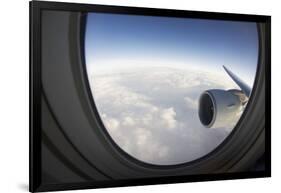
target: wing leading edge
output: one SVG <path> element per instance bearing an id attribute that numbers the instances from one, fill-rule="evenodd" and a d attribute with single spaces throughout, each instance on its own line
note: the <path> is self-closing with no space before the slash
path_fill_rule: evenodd
<path id="1" fill-rule="evenodd" d="M 233 80 L 241 89 L 245 94 L 248 98 L 249 97 L 251 92 L 251 88 L 243 81 L 237 76 L 232 72 L 229 70 L 223 65 L 224 70 L 227 72 L 227 73 Z"/>

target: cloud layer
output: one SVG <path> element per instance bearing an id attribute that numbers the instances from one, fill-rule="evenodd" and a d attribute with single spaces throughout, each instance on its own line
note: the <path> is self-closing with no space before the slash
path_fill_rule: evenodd
<path id="1" fill-rule="evenodd" d="M 204 128 L 201 124 L 198 117 L 198 100 L 200 95 L 204 90 L 216 88 L 228 89 L 236 87 L 234 83 L 225 75 L 216 74 L 202 71 L 177 69 L 165 67 L 152 67 L 150 68 L 140 68 L 130 69 L 108 73 L 98 74 L 93 73 L 89 75 L 92 91 L 96 105 L 105 126 L 114 141 L 125 151 L 134 157 L 142 161 L 154 164 L 166 165 L 184 163 L 202 157 L 211 151 L 221 143 L 231 131 L 233 125 L 228 128 L 212 129 Z"/>

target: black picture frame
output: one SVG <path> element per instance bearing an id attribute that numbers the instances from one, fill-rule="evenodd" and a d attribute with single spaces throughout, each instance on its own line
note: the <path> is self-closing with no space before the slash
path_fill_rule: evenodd
<path id="1" fill-rule="evenodd" d="M 29 167 L 30 169 L 29 182 L 30 192 L 44 191 L 65 190 L 96 188 L 114 187 L 157 184 L 176 183 L 219 180 L 270 177 L 271 175 L 271 16 L 224 13 L 193 11 L 162 9 L 148 8 L 98 5 L 71 3 L 36 1 L 31 1 L 30 4 L 30 97 L 29 101 L 30 107 L 30 163 Z M 265 135 L 265 171 L 229 173 L 211 174 L 203 174 L 182 176 L 147 178 L 139 179 L 119 180 L 99 182 L 72 183 L 70 184 L 55 184 L 41 185 L 41 129 L 41 96 L 42 92 L 41 81 L 41 14 L 42 10 L 57 10 L 64 11 L 95 12 L 128 14 L 137 15 L 162 16 L 188 18 L 195 18 L 214 19 L 225 20 L 246 21 L 261 22 L 265 24 L 266 39 L 265 52 L 265 82 L 266 86 L 265 99 L 265 126 L 266 130 Z"/>

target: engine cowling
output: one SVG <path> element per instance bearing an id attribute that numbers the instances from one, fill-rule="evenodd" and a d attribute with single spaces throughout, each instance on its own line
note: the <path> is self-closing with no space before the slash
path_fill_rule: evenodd
<path id="1" fill-rule="evenodd" d="M 241 112 L 243 104 L 243 101 L 241 101 L 241 91 L 237 90 L 231 90 L 211 89 L 213 90 L 208 90 L 202 93 L 199 100 L 199 117 L 201 122 L 205 127 L 210 128 L 233 127 L 236 123 L 240 117 Z"/>

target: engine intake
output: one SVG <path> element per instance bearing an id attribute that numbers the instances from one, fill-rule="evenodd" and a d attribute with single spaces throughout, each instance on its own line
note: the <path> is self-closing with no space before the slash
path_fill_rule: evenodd
<path id="1" fill-rule="evenodd" d="M 241 97 L 236 94 L 238 90 L 229 90 L 211 89 L 213 90 L 208 90 L 202 93 L 199 100 L 199 118 L 201 122 L 204 126 L 208 128 L 233 127 L 239 119 L 241 113 L 242 107 Z"/>

